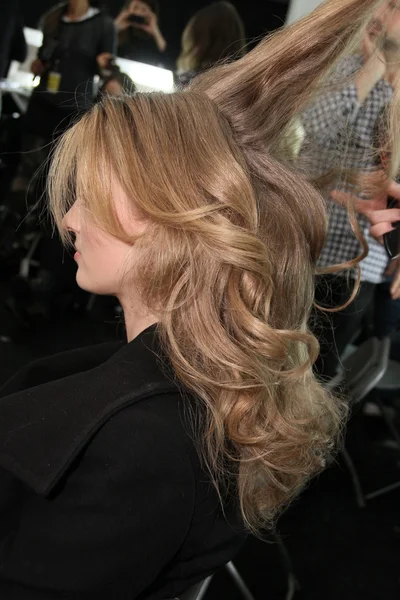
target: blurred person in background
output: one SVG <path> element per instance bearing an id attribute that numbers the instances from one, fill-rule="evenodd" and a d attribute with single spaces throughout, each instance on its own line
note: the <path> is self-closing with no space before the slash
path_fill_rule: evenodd
<path id="1" fill-rule="evenodd" d="M 132 60 L 156 66 L 161 66 L 165 61 L 165 55 L 167 47 L 167 43 L 159 27 L 159 5 L 157 0 L 128 0 L 125 4 L 122 10 L 115 20 L 115 24 L 118 34 L 118 56 Z"/>
<path id="2" fill-rule="evenodd" d="M 199 73 L 209 68 L 219 61 L 240 58 L 245 53 L 245 29 L 244 24 L 237 10 L 229 1 L 219 1 L 211 4 L 199 10 L 190 20 L 183 33 L 181 43 L 181 53 L 177 61 L 177 70 L 180 84 L 186 85 Z"/>
<path id="3" fill-rule="evenodd" d="M 0 78 L 6 77 L 9 69 L 10 62 L 13 60 L 20 62 L 24 62 L 27 52 L 27 46 L 23 30 L 23 24 L 21 12 L 18 0 L 3 0 L 0 6 Z"/>
<path id="4" fill-rule="evenodd" d="M 54 155 L 49 178 L 50 208 L 63 239 L 76 247 L 77 281 L 82 288 L 95 294 L 112 294 L 120 299 L 126 324 L 126 343 L 88 347 L 37 361 L 16 374 L 0 391 L 0 599 L 158 600 L 175 598 L 231 560 L 240 547 L 247 531 L 263 535 L 290 500 L 298 495 L 312 476 L 324 469 L 341 431 L 347 407 L 323 387 L 311 369 L 319 347 L 308 327 L 317 261 L 326 237 L 326 207 L 320 192 L 297 170 L 288 137 L 292 131 L 292 121 L 304 110 L 318 86 L 354 39 L 377 4 L 375 0 L 330 0 L 301 23 L 269 37 L 244 57 L 198 75 L 186 91 L 105 98 L 64 135 Z M 389 134 L 395 131 L 395 123 L 388 121 Z M 399 97 L 392 102 L 398 115 Z"/>
<path id="5" fill-rule="evenodd" d="M 76 294 L 73 260 L 62 248 L 57 237 L 53 237 L 51 224 L 44 220 L 36 224 L 35 216 L 41 215 L 41 203 L 47 175 L 47 161 L 54 139 L 70 126 L 72 122 L 88 110 L 96 100 L 97 92 L 94 83 L 95 76 L 106 70 L 116 51 L 116 35 L 113 20 L 89 0 L 69 0 L 50 9 L 41 19 L 40 27 L 43 32 L 43 43 L 38 52 L 38 58 L 32 63 L 32 72 L 35 78 L 40 78 L 38 86 L 33 90 L 26 113 L 22 119 L 22 154 L 16 175 L 11 183 L 11 190 L 5 201 L 9 209 L 20 215 L 21 222 L 28 211 L 32 213 L 30 221 L 35 228 L 34 235 L 41 233 L 42 237 L 36 253 L 40 263 L 38 274 L 35 278 L 22 281 L 16 276 L 16 285 L 10 286 L 10 297 L 7 302 L 19 320 L 26 324 L 32 316 L 32 310 L 36 310 L 33 298 L 40 297 L 38 312 L 44 316 L 52 318 L 59 315 L 60 300 L 65 305 L 64 298 L 73 298 Z M 61 260 L 65 263 L 63 269 L 59 268 Z"/>
<path id="6" fill-rule="evenodd" d="M 40 78 L 38 86 L 34 89 L 26 113 L 23 118 L 24 135 L 23 144 L 24 148 L 18 173 L 12 185 L 11 201 L 13 205 L 17 202 L 19 208 L 23 209 L 26 191 L 33 176 L 47 158 L 53 138 L 67 128 L 75 118 L 89 109 L 95 100 L 94 77 L 106 67 L 111 56 L 115 55 L 116 45 L 115 29 L 111 18 L 106 15 L 89 0 L 71 0 L 58 5 L 42 16 L 40 27 L 43 32 L 43 43 L 38 52 L 38 57 L 32 64 L 32 72 L 35 78 Z M 30 189 L 34 197 L 38 191 L 32 185 Z"/>
<path id="7" fill-rule="evenodd" d="M 41 19 L 41 28 L 43 32 L 43 43 L 31 68 L 35 77 L 40 77 L 39 85 L 35 88 L 29 106 L 26 118 L 29 129 L 33 128 L 45 137 L 51 137 L 58 127 L 66 128 L 75 116 L 83 113 L 90 108 L 95 99 L 94 78 L 108 63 L 110 56 L 114 56 L 116 51 L 116 36 L 113 20 L 96 7 L 96 2 L 88 0 L 71 0 L 53 8 Z"/>
<path id="8" fill-rule="evenodd" d="M 324 175 L 330 167 L 343 158 L 338 155 L 345 153 L 347 168 L 362 174 L 376 170 L 378 152 L 376 138 L 382 113 L 388 106 L 393 96 L 393 90 L 400 76 L 400 9 L 396 2 L 386 0 L 374 15 L 362 44 L 362 51 L 347 57 L 338 65 L 332 80 L 333 89 L 323 95 L 305 111 L 302 119 L 305 135 L 302 156 L 312 156 L 316 177 Z M 345 263 L 349 264 L 364 251 L 364 260 L 360 263 L 361 273 L 361 284 L 359 292 L 353 303 L 346 309 L 329 316 L 319 314 L 315 324 L 317 336 L 321 343 L 321 353 L 317 365 L 318 373 L 329 378 L 335 375 L 341 354 L 358 333 L 374 299 L 377 284 L 383 282 L 388 264 L 388 256 L 382 243 L 376 239 L 382 235 L 379 225 L 380 212 L 387 207 L 387 193 L 373 201 L 362 197 L 355 199 L 358 225 L 368 244 L 368 254 L 353 231 L 353 226 L 349 220 L 346 206 L 353 197 L 340 183 L 337 189 L 331 189 L 328 199 L 329 213 L 329 223 L 328 236 L 319 260 L 319 266 L 324 269 L 333 264 Z M 327 307 L 343 306 L 349 301 L 358 272 L 353 268 L 350 279 L 345 273 L 317 277 L 317 304 Z M 400 187 L 393 181 L 391 185 L 391 195 L 400 199 Z M 348 79 L 348 83 L 339 89 L 334 82 Z"/>

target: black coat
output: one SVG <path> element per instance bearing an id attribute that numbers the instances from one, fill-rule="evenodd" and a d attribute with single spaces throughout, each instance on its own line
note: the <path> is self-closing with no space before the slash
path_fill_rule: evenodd
<path id="1" fill-rule="evenodd" d="M 190 433 L 187 404 L 201 415 L 200 405 L 186 395 L 181 395 L 171 379 L 166 360 L 159 361 L 160 350 L 155 326 L 151 327 L 129 344 L 107 344 L 54 356 L 34 363 L 20 372 L 1 389 L 0 413 L 0 599 L 55 599 L 59 598 L 119 600 L 174 598 L 190 585 L 220 567 L 236 553 L 244 538 L 235 500 L 226 505 L 226 519 L 222 514 L 218 498 L 207 473 L 203 470 Z"/>

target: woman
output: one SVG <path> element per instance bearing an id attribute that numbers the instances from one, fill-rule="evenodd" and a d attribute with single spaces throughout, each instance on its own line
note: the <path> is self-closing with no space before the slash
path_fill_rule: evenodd
<path id="1" fill-rule="evenodd" d="M 121 57 L 157 66 L 162 65 L 165 61 L 165 56 L 167 47 L 167 43 L 159 27 L 158 20 L 158 2 L 155 0 L 128 0 L 115 21 L 115 25 L 118 33 L 118 55 Z"/>
<path id="2" fill-rule="evenodd" d="M 69 126 L 78 116 L 90 108 L 96 98 L 93 80 L 115 51 L 115 32 L 113 21 L 88 0 L 70 0 L 51 9 L 42 19 L 43 43 L 31 68 L 34 78 L 40 77 L 39 83 L 32 93 L 26 113 L 23 118 L 23 151 L 17 175 L 12 183 L 11 196 L 7 202 L 22 211 L 25 207 L 27 192 L 29 195 L 29 203 L 34 205 L 41 194 L 41 182 L 31 185 L 41 167 L 47 160 L 53 139 Z"/>
<path id="3" fill-rule="evenodd" d="M 41 27 L 43 31 L 43 43 L 37 58 L 32 65 L 32 71 L 35 77 L 40 77 L 40 81 L 32 96 L 26 117 L 27 128 L 32 132 L 44 138 L 51 137 L 57 128 L 66 128 L 73 118 L 89 109 L 95 100 L 94 78 L 106 64 L 110 56 L 115 55 L 115 31 L 112 20 L 96 7 L 94 2 L 87 0 L 69 0 L 52 9 L 43 17 Z"/>
<path id="4" fill-rule="evenodd" d="M 188 92 L 107 98 L 66 133 L 53 158 L 49 181 L 50 207 L 63 237 L 75 244 L 79 286 L 96 294 L 115 294 L 124 309 L 128 344 L 73 351 L 29 366 L 5 386 L 0 404 L 0 504 L 4 517 L 1 523 L 0 598 L 163 599 L 179 596 L 185 588 L 214 571 L 235 554 L 243 539 L 244 530 L 260 532 L 313 475 L 322 469 L 342 423 L 344 408 L 321 388 L 311 369 L 319 347 L 306 326 L 313 301 L 315 266 L 326 232 L 326 213 L 321 195 L 296 171 L 285 132 L 332 65 L 376 5 L 375 0 L 331 0 L 310 17 L 268 39 L 240 61 L 210 71 L 196 79 Z"/>
<path id="5" fill-rule="evenodd" d="M 209 68 L 216 62 L 232 58 L 238 58 L 244 54 L 245 42 L 245 28 L 238 11 L 230 2 L 220 1 L 207 6 L 198 11 L 191 19 L 183 32 L 181 45 L 182 49 L 177 62 L 178 74 L 181 83 L 185 85 L 198 73 L 205 69 Z"/>

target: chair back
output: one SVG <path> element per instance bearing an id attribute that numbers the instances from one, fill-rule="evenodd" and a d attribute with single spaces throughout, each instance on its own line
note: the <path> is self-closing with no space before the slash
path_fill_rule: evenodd
<path id="1" fill-rule="evenodd" d="M 393 360 L 389 360 L 389 364 L 384 376 L 379 383 L 377 387 L 378 391 L 385 393 L 386 392 L 396 392 L 396 395 L 400 390 L 400 370 L 399 363 Z"/>
<path id="2" fill-rule="evenodd" d="M 207 590 L 210 584 L 212 579 L 212 575 L 204 580 L 194 585 L 182 594 L 179 598 L 174 600 L 203 600 L 205 596 Z"/>
<path id="3" fill-rule="evenodd" d="M 377 386 L 384 376 L 389 364 L 390 344 L 390 338 L 379 339 L 374 337 L 368 339 L 347 356 L 342 362 L 342 370 L 325 386 L 330 390 L 334 390 L 343 386 L 352 404 L 358 403 L 362 400 Z"/>

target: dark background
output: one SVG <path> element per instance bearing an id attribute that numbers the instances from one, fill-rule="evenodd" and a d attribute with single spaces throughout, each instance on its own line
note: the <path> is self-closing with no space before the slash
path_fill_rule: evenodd
<path id="1" fill-rule="evenodd" d="M 275 29 L 284 23 L 289 0 L 279 0 L 275 1 L 263 0 L 232 0 L 245 22 L 247 39 L 251 41 L 267 32 Z M 160 0 L 160 26 L 168 42 L 168 54 L 171 61 L 175 59 L 179 52 L 181 34 L 186 24 L 195 11 L 212 2 L 205 0 Z M 21 0 L 21 6 L 26 26 L 36 27 L 40 16 L 53 5 L 57 4 L 57 0 Z M 111 15 L 115 17 L 125 0 L 104 0 L 102 3 Z"/>

